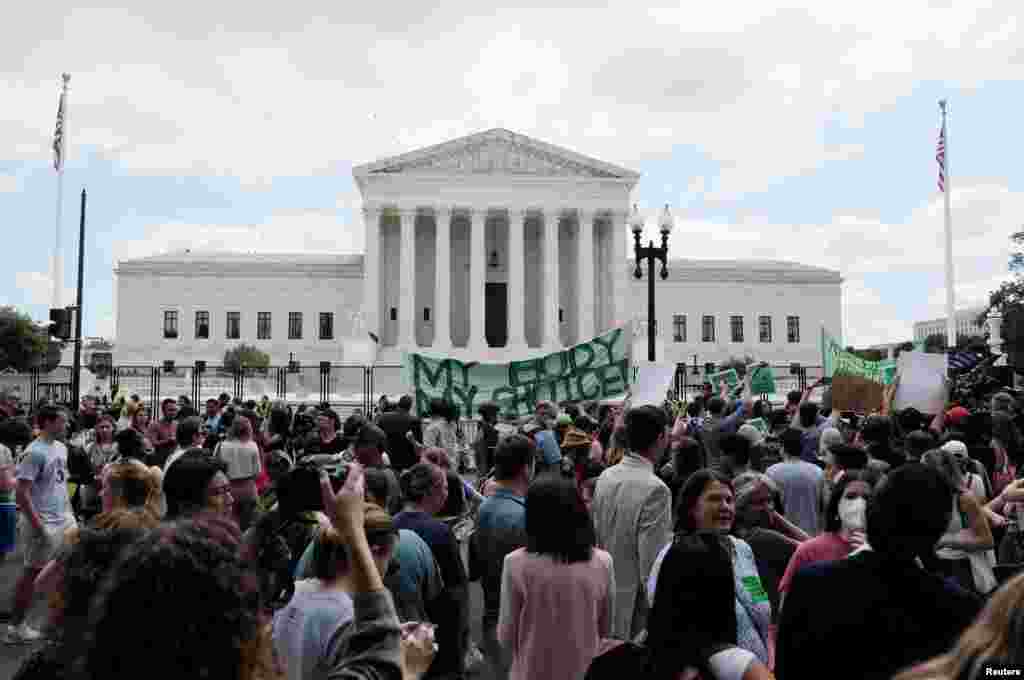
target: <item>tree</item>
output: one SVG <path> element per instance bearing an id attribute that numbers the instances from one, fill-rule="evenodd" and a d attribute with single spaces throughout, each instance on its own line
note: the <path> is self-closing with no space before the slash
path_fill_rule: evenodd
<path id="1" fill-rule="evenodd" d="M 0 370 L 11 368 L 17 371 L 27 371 L 38 368 L 48 372 L 59 364 L 63 343 L 49 341 L 47 327 L 36 323 L 26 314 L 20 312 L 12 306 L 2 306 L 0 310 Z"/>
<path id="2" fill-rule="evenodd" d="M 243 343 L 225 352 L 223 363 L 224 367 L 231 371 L 238 372 L 243 368 L 248 369 L 265 369 L 269 367 L 270 363 L 270 356 L 253 345 L 247 345 Z"/>
<path id="3" fill-rule="evenodd" d="M 1012 233 L 1010 239 L 1016 249 L 1011 254 L 1008 264 L 1008 269 L 1014 276 L 1012 280 L 1004 282 L 996 290 L 991 292 L 989 296 L 989 306 L 978 319 L 978 324 L 984 324 L 988 314 L 993 308 L 1006 312 L 1008 308 L 1024 305 L 1024 230 Z"/>

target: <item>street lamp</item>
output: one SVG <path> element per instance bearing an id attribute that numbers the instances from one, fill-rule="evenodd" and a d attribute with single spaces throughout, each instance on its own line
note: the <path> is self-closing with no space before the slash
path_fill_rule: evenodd
<path id="1" fill-rule="evenodd" d="M 643 275 L 641 267 L 641 261 L 646 259 L 648 263 L 648 360 L 653 363 L 656 359 L 655 354 L 655 338 L 656 330 L 654 276 L 655 261 L 660 260 L 661 264 L 660 276 L 663 280 L 668 278 L 667 262 L 668 250 L 668 237 L 673 227 L 673 220 L 667 203 L 659 221 L 659 227 L 661 235 L 661 246 L 656 247 L 651 239 L 647 247 L 641 246 L 641 236 L 644 226 L 644 221 L 635 204 L 630 220 L 630 227 L 633 233 L 634 239 L 635 268 L 634 273 L 635 278 L 641 279 Z"/>

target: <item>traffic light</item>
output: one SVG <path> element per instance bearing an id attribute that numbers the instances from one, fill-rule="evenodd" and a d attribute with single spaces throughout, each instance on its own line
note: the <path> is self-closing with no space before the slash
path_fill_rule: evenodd
<path id="1" fill-rule="evenodd" d="M 52 324 L 50 332 L 52 336 L 66 341 L 70 339 L 72 335 L 72 314 L 70 308 L 50 309 L 50 320 Z"/>

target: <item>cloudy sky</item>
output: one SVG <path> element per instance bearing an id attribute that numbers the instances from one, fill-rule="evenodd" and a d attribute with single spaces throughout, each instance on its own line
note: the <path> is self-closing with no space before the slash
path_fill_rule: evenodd
<path id="1" fill-rule="evenodd" d="M 1024 221 L 1020 83 L 1024 78 L 1019 1 L 810 2 L 803 8 L 767 0 L 648 6 L 633 2 L 598 8 L 567 0 L 557 9 L 533 0 L 503 7 L 484 2 L 408 3 L 250 3 L 185 1 L 174 3 L 132 2 L 132 9 L 84 8 L 54 1 L 23 6 L 0 29 L 0 303 L 16 304 L 40 319 L 47 317 L 56 189 L 50 148 L 62 70 L 72 72 L 64 230 L 67 287 L 74 284 L 79 190 L 89 188 L 85 332 L 113 336 L 113 267 L 116 260 L 184 247 L 272 252 L 362 252 L 360 202 L 350 171 L 354 165 L 493 127 L 506 128 L 642 172 L 634 199 L 654 217 L 656 207 L 669 202 L 680 219 L 670 248 L 678 257 L 786 259 L 835 268 L 844 274 L 845 339 L 855 345 L 909 338 L 912 322 L 943 314 L 942 196 L 936 192 L 937 99 L 950 98 L 950 151 L 958 302 L 977 303 L 1005 276 L 1010 234 Z"/>

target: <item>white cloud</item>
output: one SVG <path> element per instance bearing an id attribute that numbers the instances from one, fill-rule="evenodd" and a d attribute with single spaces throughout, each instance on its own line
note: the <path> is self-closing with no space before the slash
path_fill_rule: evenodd
<path id="1" fill-rule="evenodd" d="M 60 71 L 74 63 L 69 123 L 70 156 L 80 144 L 97 145 L 137 172 L 229 175 L 259 187 L 280 175 L 307 175 L 340 162 L 357 163 L 489 127 L 504 126 L 626 165 L 665 155 L 672 145 L 692 145 L 725 166 L 715 191 L 732 196 L 766 189 L 772 182 L 860 152 L 858 146 L 831 148 L 820 134 L 824 121 L 835 119 L 857 126 L 865 112 L 880 110 L 925 80 L 968 89 L 984 80 L 1017 79 L 1015 3 L 1004 0 L 981 10 L 966 2 L 937 9 L 924 0 L 900 3 L 809 3 L 801 10 L 773 2 L 723 2 L 700 9 L 588 6 L 577 1 L 556 10 L 533 2 L 505 8 L 460 2 L 405 7 L 399 20 L 387 5 L 327 6 L 298 14 L 284 4 L 255 9 L 232 2 L 203 5 L 202 14 L 145 3 L 128 11 L 80 8 L 64 3 L 43 3 L 19 16 L 19 30 L 0 44 L 0 63 L 17 64 L 18 72 L 0 73 L 6 109 L 0 116 L 0 146 L 21 157 L 47 158 Z"/>
<path id="2" fill-rule="evenodd" d="M 18 177 L 14 175 L 0 174 L 0 194 L 7 193 L 13 193 L 19 190 L 20 184 Z"/>
<path id="3" fill-rule="evenodd" d="M 15 285 L 26 294 L 26 300 L 28 304 L 49 306 L 52 302 L 53 279 L 50 273 L 30 271 L 15 272 Z M 76 290 L 72 288 L 64 287 L 62 301 L 64 305 L 75 305 Z"/>
<path id="4" fill-rule="evenodd" d="M 943 212 L 941 198 L 936 197 L 913 210 L 904 222 L 889 223 L 870 216 L 835 215 L 829 224 L 778 224 L 755 218 L 729 223 L 679 218 L 670 243 L 673 257 L 708 259 L 769 259 L 793 261 L 839 270 L 844 277 L 844 313 L 847 340 L 859 346 L 909 338 L 913 321 L 902 317 L 896 303 L 903 302 L 903 309 L 913 307 L 917 321 L 945 315 Z M 986 303 L 988 293 L 1007 277 L 1007 265 L 1011 249 L 1009 235 L 1018 229 L 1018 216 L 1024 212 L 1024 194 L 990 182 L 971 183 L 964 180 L 952 195 L 954 226 L 954 263 L 958 308 Z M 867 280 L 905 281 L 900 276 L 934 279 L 938 284 L 919 299 L 908 301 L 899 284 L 880 290 L 868 285 Z M 641 206 L 648 218 L 648 232 L 653 233 L 656 208 Z"/>

